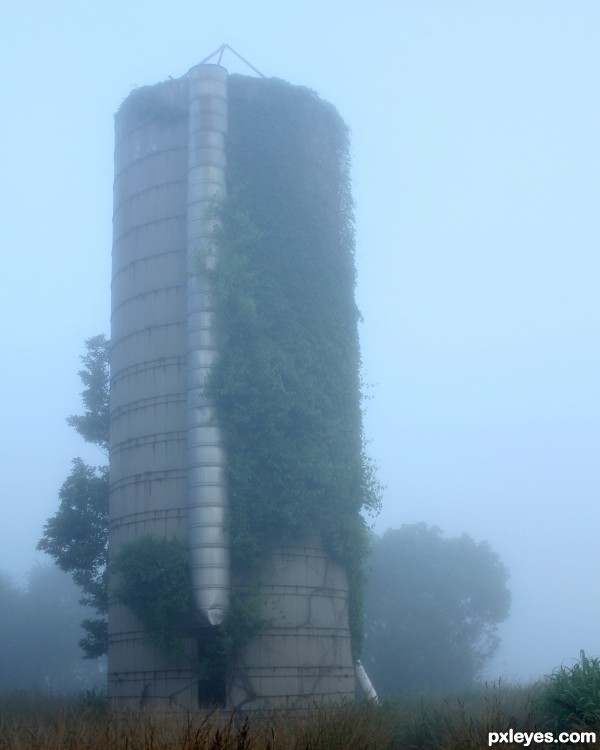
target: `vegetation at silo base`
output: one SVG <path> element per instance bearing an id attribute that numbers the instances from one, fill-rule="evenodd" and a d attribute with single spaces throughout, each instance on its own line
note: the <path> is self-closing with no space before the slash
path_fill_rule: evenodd
<path id="1" fill-rule="evenodd" d="M 474 750 L 488 747 L 488 732 L 553 732 L 554 715 L 541 698 L 548 683 L 540 682 L 528 686 L 495 684 L 478 686 L 466 693 L 407 694 L 380 703 L 360 702 L 325 708 L 316 707 L 302 714 L 266 713 L 260 716 L 231 715 L 219 711 L 185 714 L 168 712 L 110 713 L 103 694 L 93 691 L 72 698 L 26 693 L 0 693 L 0 750 L 38 748 L 46 750 L 119 750 L 127 748 L 146 750 L 351 750 Z M 568 725 L 567 731 L 597 731 L 597 742 L 572 745 L 580 748 L 600 747 L 600 723 L 590 724 L 585 728 L 576 722 Z M 530 743 L 530 747 L 566 747 L 570 745 Z M 498 744 L 497 747 L 520 748 L 524 743 Z"/>
<path id="2" fill-rule="evenodd" d="M 368 548 L 367 527 L 359 511 L 378 512 L 381 492 L 365 450 L 362 427 L 360 361 L 357 326 L 360 316 L 354 300 L 355 282 L 353 208 L 349 182 L 348 132 L 337 111 L 310 91 L 275 79 L 252 79 L 232 75 L 229 84 L 229 125 L 227 145 L 227 197 L 217 211 L 220 221 L 213 238 L 219 263 L 213 273 L 214 323 L 221 353 L 209 376 L 206 389 L 215 404 L 228 451 L 228 478 L 230 493 L 229 529 L 234 566 L 244 571 L 255 569 L 274 546 L 320 539 L 347 566 L 350 588 L 350 618 L 353 646 L 358 654 L 362 636 L 362 571 Z"/>

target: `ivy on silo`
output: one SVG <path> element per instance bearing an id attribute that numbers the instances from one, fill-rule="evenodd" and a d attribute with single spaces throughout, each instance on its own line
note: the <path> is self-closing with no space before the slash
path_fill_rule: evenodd
<path id="1" fill-rule="evenodd" d="M 174 87 L 178 82 L 169 80 L 152 85 L 148 85 L 134 88 L 122 102 L 115 116 L 119 118 L 130 126 L 138 126 L 151 123 L 166 125 L 170 125 L 187 117 L 187 101 L 187 88 L 180 88 L 179 97 L 171 97 L 174 103 L 169 103 L 169 92 L 176 92 Z"/>
<path id="2" fill-rule="evenodd" d="M 347 566 L 350 586 L 350 621 L 355 651 L 359 652 L 362 632 L 362 566 L 367 550 L 367 530 L 360 511 L 376 512 L 380 502 L 379 486 L 363 447 L 358 326 L 359 315 L 354 298 L 355 283 L 353 205 L 350 190 L 347 128 L 334 108 L 311 91 L 274 79 L 261 80 L 231 76 L 229 89 L 228 196 L 219 208 L 220 224 L 214 236 L 220 262 L 214 272 L 215 326 L 222 352 L 207 381 L 207 392 L 214 401 L 227 444 L 230 497 L 229 529 L 234 565 L 242 570 L 257 564 L 274 546 L 318 538 Z"/>
<path id="3" fill-rule="evenodd" d="M 114 593 L 115 599 L 129 607 L 144 625 L 148 633 L 148 642 L 160 649 L 164 653 L 180 663 L 185 661 L 185 637 L 190 634 L 193 615 L 189 559 L 189 553 L 186 543 L 176 539 L 157 538 L 150 535 L 144 535 L 123 545 L 111 566 L 111 572 L 119 576 L 119 582 Z"/>

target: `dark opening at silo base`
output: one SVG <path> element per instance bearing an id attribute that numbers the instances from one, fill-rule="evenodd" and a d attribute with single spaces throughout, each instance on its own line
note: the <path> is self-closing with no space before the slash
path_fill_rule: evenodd
<path id="1" fill-rule="evenodd" d="M 221 664 L 219 669 L 207 670 L 198 681 L 198 707 L 213 706 L 227 707 L 226 664 Z M 201 665 L 210 661 L 216 649 L 219 635 L 218 627 L 207 627 L 202 629 L 198 641 L 198 660 Z"/>

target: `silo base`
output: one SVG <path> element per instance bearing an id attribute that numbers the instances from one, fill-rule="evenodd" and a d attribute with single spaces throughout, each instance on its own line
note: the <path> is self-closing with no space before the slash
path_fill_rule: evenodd
<path id="1" fill-rule="evenodd" d="M 260 581 L 261 613 L 266 624 L 238 657 L 227 685 L 227 706 L 235 710 L 302 710 L 310 707 L 330 705 L 355 698 L 355 674 L 351 651 L 351 640 L 348 619 L 348 585 L 345 569 L 320 546 L 307 544 L 275 549 Z"/>

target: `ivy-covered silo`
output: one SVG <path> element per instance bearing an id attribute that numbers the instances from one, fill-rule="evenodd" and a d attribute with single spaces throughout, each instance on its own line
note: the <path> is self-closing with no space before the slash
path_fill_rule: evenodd
<path id="1" fill-rule="evenodd" d="M 109 610 L 109 691 L 114 702 L 134 706 L 165 704 L 193 707 L 214 700 L 233 708 L 298 707 L 335 702 L 355 695 L 354 661 L 360 648 L 361 568 L 367 537 L 360 509 L 374 509 L 378 499 L 374 480 L 363 452 L 352 217 L 346 128 L 334 108 L 310 91 L 278 80 L 228 75 L 220 65 L 198 65 L 183 78 L 134 91 L 119 110 L 116 127 L 111 388 L 111 560 L 146 539 L 162 540 L 188 548 L 182 579 L 189 584 L 189 606 L 163 608 L 163 637 L 170 627 L 177 649 L 162 648 L 151 617 L 146 620 L 122 594 L 123 565 L 113 577 Z M 163 558 L 154 551 L 152 580 Z M 155 585 L 156 604 L 169 598 Z"/>

